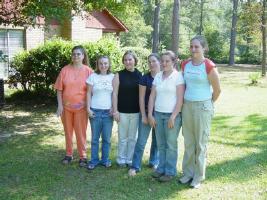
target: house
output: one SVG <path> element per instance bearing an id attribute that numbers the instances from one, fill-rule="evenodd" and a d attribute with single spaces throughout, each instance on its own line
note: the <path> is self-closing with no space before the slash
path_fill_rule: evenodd
<path id="1" fill-rule="evenodd" d="M 0 25 L 0 78 L 7 79 L 9 70 L 9 65 L 12 58 L 15 54 L 24 49 L 29 50 L 36 47 L 41 44 L 48 40 L 54 36 L 62 37 L 67 40 L 75 41 L 80 42 L 85 42 L 89 41 L 93 42 L 99 40 L 104 34 L 109 33 L 113 33 L 118 36 L 120 32 L 127 32 L 128 30 L 126 26 L 117 18 L 110 13 L 107 9 L 100 11 L 95 11 L 91 13 L 84 12 L 81 16 L 74 16 L 71 20 L 66 20 L 61 24 L 55 20 L 50 22 L 48 26 L 44 29 L 45 21 L 43 18 L 36 18 L 36 24 L 40 26 L 32 27 L 20 27 L 6 26 Z M 1 54 L 7 57 L 6 61 L 3 61 Z"/>

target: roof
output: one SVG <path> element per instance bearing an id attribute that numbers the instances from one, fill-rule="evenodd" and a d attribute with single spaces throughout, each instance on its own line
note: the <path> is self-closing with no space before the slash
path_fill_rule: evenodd
<path id="1" fill-rule="evenodd" d="M 89 13 L 87 18 L 86 19 L 86 27 L 91 28 L 95 28 L 102 29 L 104 33 L 105 32 L 128 32 L 128 28 L 117 18 L 110 13 L 107 9 L 105 9 L 101 11 L 94 11 L 91 13 Z"/>

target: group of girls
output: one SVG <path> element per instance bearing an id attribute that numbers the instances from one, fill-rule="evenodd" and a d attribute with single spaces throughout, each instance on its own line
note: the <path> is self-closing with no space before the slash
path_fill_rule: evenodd
<path id="1" fill-rule="evenodd" d="M 148 58 L 149 72 L 143 75 L 136 68 L 138 60 L 134 52 L 126 51 L 122 58 L 122 62 L 125 68 L 114 75 L 111 71 L 111 62 L 107 56 L 102 56 L 97 59 L 97 65 L 95 71 L 88 67 L 88 60 L 86 52 L 82 46 L 75 46 L 72 51 L 72 63 L 62 68 L 55 84 L 57 92 L 58 107 L 57 114 L 61 117 L 65 132 L 66 146 L 66 154 L 62 161 L 63 164 L 68 164 L 73 160 L 72 141 L 73 131 L 76 135 L 77 147 L 80 158 L 79 165 L 92 170 L 99 165 L 106 167 L 111 167 L 111 162 L 109 158 L 113 119 L 118 123 L 118 148 L 116 162 L 119 167 L 129 167 L 128 176 L 133 176 L 140 171 L 144 151 L 150 132 L 152 132 L 152 139 L 148 166 L 153 168 L 152 176 L 160 182 L 166 182 L 172 180 L 177 174 L 177 163 L 178 151 L 177 140 L 181 126 L 184 139 L 185 149 L 182 167 L 184 175 L 179 179 L 182 184 L 189 183 L 194 188 L 199 188 L 201 183 L 205 179 L 206 159 L 207 147 L 214 107 L 213 102 L 217 100 L 220 93 L 220 87 L 217 69 L 213 62 L 203 56 L 208 49 L 207 42 L 203 36 L 195 36 L 190 43 L 191 58 L 182 62 L 180 72 L 176 67 L 177 58 L 172 51 L 165 51 L 160 57 L 156 54 L 152 53 Z M 87 162 L 86 149 L 86 131 L 88 118 L 89 116 L 92 136 L 91 141 L 91 159 Z M 99 143 L 100 135 L 102 139 L 101 158 L 99 156 Z"/>

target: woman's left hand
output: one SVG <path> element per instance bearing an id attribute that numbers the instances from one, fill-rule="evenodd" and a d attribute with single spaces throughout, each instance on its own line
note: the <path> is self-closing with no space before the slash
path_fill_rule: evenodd
<path id="1" fill-rule="evenodd" d="M 175 119 L 175 117 L 171 116 L 170 117 L 168 121 L 168 128 L 171 129 L 174 127 Z"/>

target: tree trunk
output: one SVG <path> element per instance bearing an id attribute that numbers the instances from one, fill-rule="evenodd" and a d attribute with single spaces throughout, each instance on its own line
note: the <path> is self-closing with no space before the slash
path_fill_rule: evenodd
<path id="1" fill-rule="evenodd" d="M 178 54 L 179 38 L 179 26 L 180 18 L 179 20 L 180 4 L 180 0 L 174 0 L 173 8 L 172 25 L 172 50 L 177 56 Z"/>
<path id="2" fill-rule="evenodd" d="M 266 0 L 263 0 L 263 4 L 262 21 L 262 76 L 266 76 Z"/>
<path id="3" fill-rule="evenodd" d="M 200 15 L 200 22 L 199 31 L 199 35 L 202 35 L 203 27 L 203 14 L 204 2 L 205 4 L 204 0 L 201 0 L 201 6 L 200 4 L 201 8 L 200 12 L 201 10 Z"/>
<path id="4" fill-rule="evenodd" d="M 155 0 L 155 6 L 156 6 L 154 11 L 153 28 L 153 39 L 152 44 L 153 44 L 152 48 L 152 52 L 154 53 L 158 53 L 159 45 L 159 26 L 160 22 L 159 24 L 160 8 L 160 0 Z"/>
<path id="5" fill-rule="evenodd" d="M 237 14 L 238 0 L 233 0 L 233 10 L 232 21 L 231 34 L 230 47 L 229 64 L 230 66 L 234 65 L 234 61 L 236 41 L 236 30 L 237 18 Z"/>

